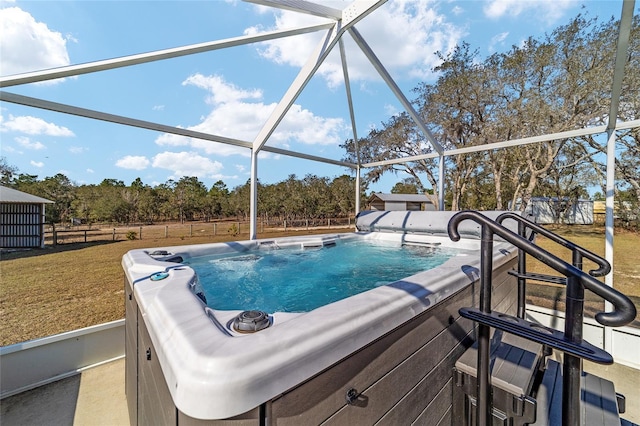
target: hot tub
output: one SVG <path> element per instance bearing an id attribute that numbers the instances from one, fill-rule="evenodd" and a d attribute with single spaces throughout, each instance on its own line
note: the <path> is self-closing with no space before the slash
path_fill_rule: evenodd
<path id="1" fill-rule="evenodd" d="M 471 344 L 472 323 L 459 317 L 457 309 L 476 304 L 479 272 L 479 225 L 465 220 L 459 229 L 462 239 L 454 243 L 447 236 L 446 227 L 452 212 L 365 212 L 358 216 L 356 233 L 131 250 L 124 256 L 126 315 L 126 390 L 132 424 L 188 424 L 198 419 L 221 423 L 259 424 L 266 421 L 279 424 L 317 424 L 327 421 L 341 423 L 349 421 L 372 423 L 382 418 L 416 419 L 425 415 L 441 418 L 451 406 L 445 402 L 451 385 L 451 367 L 461 352 Z M 253 333 L 233 325 L 241 315 L 255 316 L 253 311 L 219 309 L 202 295 L 198 276 L 189 265 L 190 260 L 205 255 L 232 253 L 251 254 L 270 248 L 297 245 L 318 250 L 346 240 L 380 241 L 389 246 L 415 245 L 440 249 L 458 248 L 463 250 L 438 266 L 304 312 L 268 312 L 260 320 L 267 327 Z M 507 313 L 514 302 L 516 286 L 507 272 L 515 263 L 518 251 L 508 243 L 496 241 L 494 245 L 494 306 Z M 410 418 L 405 405 L 413 400 L 420 401 L 412 405 Z M 501 212 L 486 212 L 493 219 Z"/>

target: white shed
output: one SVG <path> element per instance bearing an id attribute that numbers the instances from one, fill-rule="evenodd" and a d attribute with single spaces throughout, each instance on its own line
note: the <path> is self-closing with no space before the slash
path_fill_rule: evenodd
<path id="1" fill-rule="evenodd" d="M 40 248 L 44 247 L 44 238 L 45 204 L 54 203 L 52 201 L 16 190 L 6 187 L 0 186 L 0 248 Z"/>
<path id="2" fill-rule="evenodd" d="M 537 224 L 556 224 L 560 223 L 569 224 L 582 224 L 589 225 L 594 223 L 594 205 L 592 200 L 578 200 L 566 198 L 550 197 L 532 197 L 523 214 L 532 216 Z"/>
<path id="3" fill-rule="evenodd" d="M 402 211 L 407 211 L 436 210 L 434 200 L 430 194 L 396 194 L 374 193 L 368 198 L 369 210 Z"/>

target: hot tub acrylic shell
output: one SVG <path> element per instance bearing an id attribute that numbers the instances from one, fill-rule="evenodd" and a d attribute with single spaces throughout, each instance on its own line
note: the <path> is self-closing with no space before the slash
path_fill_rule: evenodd
<path id="1" fill-rule="evenodd" d="M 247 412 L 305 381 L 396 328 L 477 280 L 479 276 L 479 256 L 458 255 L 439 267 L 413 275 L 390 285 L 379 287 L 302 314 L 272 313 L 272 326 L 254 334 L 235 333 L 227 323 L 241 311 L 217 311 L 209 308 L 190 290 L 195 274 L 191 268 L 152 257 L 148 254 L 152 250 L 133 250 L 123 257 L 126 278 L 133 291 L 139 316 L 147 330 L 175 407 L 187 416 L 198 419 L 224 419 Z M 443 246 L 477 249 L 480 241 L 468 239 L 455 243 L 442 236 L 381 232 L 362 233 L 277 239 L 279 245 L 295 244 L 333 238 L 344 239 L 360 238 L 404 243 L 439 243 Z M 192 256 L 230 251 L 240 252 L 255 249 L 271 240 L 252 241 L 172 247 L 162 249 L 187 259 Z M 494 269 L 515 261 L 516 252 L 512 245 L 497 241 L 494 245 Z M 149 278 L 158 271 L 168 271 L 167 279 L 153 281 Z"/>

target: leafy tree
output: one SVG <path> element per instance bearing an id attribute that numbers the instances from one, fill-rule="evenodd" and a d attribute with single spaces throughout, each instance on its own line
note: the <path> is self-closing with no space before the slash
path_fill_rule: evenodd
<path id="1" fill-rule="evenodd" d="M 226 185 L 223 181 L 219 180 L 213 184 L 207 195 L 208 217 L 209 218 L 213 217 L 220 218 L 229 214 L 229 191 Z"/>
<path id="2" fill-rule="evenodd" d="M 99 196 L 99 192 L 97 190 L 95 185 L 83 185 L 75 188 L 75 197 L 71 205 L 73 217 L 78 218 L 87 223 L 92 223 L 100 219 L 95 211 L 96 201 Z"/>
<path id="3" fill-rule="evenodd" d="M 417 185 L 410 179 L 405 179 L 401 182 L 396 183 L 390 192 L 393 194 L 419 194 L 419 189 Z"/>
<path id="4" fill-rule="evenodd" d="M 0 157 L 0 185 L 11 187 L 14 183 L 14 180 L 18 173 L 18 168 L 14 166 L 8 164 L 5 157 Z"/>
<path id="5" fill-rule="evenodd" d="M 203 183 L 196 177 L 183 177 L 174 185 L 173 192 L 173 200 L 177 205 L 179 209 L 179 218 L 182 224 L 186 220 L 195 220 L 196 218 L 203 217 L 206 210 L 205 198 L 208 191 Z"/>
<path id="6" fill-rule="evenodd" d="M 347 175 L 343 175 L 333 179 L 330 185 L 331 198 L 333 202 L 333 212 L 332 216 L 347 217 L 355 213 L 355 201 L 354 192 L 356 189 L 355 182 L 355 178 Z M 366 186 L 362 189 L 361 199 L 366 199 L 364 192 L 366 190 Z"/>
<path id="7" fill-rule="evenodd" d="M 439 76 L 434 84 L 422 83 L 415 89 L 417 109 L 438 141 L 447 149 L 462 149 L 502 141 L 561 132 L 603 123 L 608 115 L 618 21 L 602 22 L 580 15 L 540 39 L 528 38 L 523 44 L 481 60 L 468 43 L 463 43 L 447 55 L 438 54 L 442 62 L 435 70 Z M 595 154 L 606 150 L 591 137 L 556 140 L 482 152 L 462 153 L 448 158 L 446 164 L 446 198 L 452 209 L 471 208 L 505 208 L 509 202 L 523 201 L 522 209 L 535 194 L 577 196 L 598 179 L 590 167 L 596 166 L 601 175 L 603 168 L 596 160 Z M 394 117 L 358 141 L 360 159 L 366 163 L 429 153 L 430 149 L 405 113 Z M 622 91 L 620 117 L 625 120 L 636 120 L 640 105 L 640 19 L 636 16 L 633 21 L 629 58 Z M 640 201 L 640 184 L 638 128 L 617 133 L 619 153 L 616 162 L 619 177 L 626 182 L 622 187 L 636 191 Z M 367 170 L 366 180 L 373 183 L 388 171 L 407 173 L 417 185 L 419 191 L 429 184 L 435 189 L 435 161 L 417 162 L 400 165 L 377 166 Z M 354 161 L 358 157 L 354 141 L 345 141 L 346 160 Z"/>
<path id="8" fill-rule="evenodd" d="M 47 198 L 55 203 L 47 207 L 46 212 L 47 220 L 55 222 L 68 222 L 71 218 L 71 206 L 75 196 L 73 183 L 63 174 L 59 173 L 54 176 L 46 178 L 37 184 L 38 190 L 42 197 Z"/>
<path id="9" fill-rule="evenodd" d="M 358 140 L 359 157 L 356 153 L 356 143 L 351 138 L 340 146 L 346 150 L 345 161 L 356 162 L 358 156 L 362 163 L 366 163 L 397 159 L 409 156 L 413 156 L 431 153 L 433 149 L 411 119 L 405 112 L 396 116 L 392 116 L 388 121 L 382 123 L 383 129 L 372 129 L 366 137 Z M 414 179 L 422 192 L 429 190 L 437 195 L 437 161 L 430 159 L 424 159 L 418 161 L 396 164 L 381 165 L 365 169 L 362 178 L 365 185 L 377 182 L 387 172 L 392 172 L 396 174 L 405 174 Z"/>
<path id="10" fill-rule="evenodd" d="M 129 203 L 124 199 L 123 195 L 126 187 L 123 181 L 114 179 L 105 179 L 95 188 L 98 195 L 94 200 L 93 209 L 97 220 L 103 222 L 109 222 L 124 223 L 128 222 L 131 207 Z"/>
<path id="11" fill-rule="evenodd" d="M 248 181 L 243 185 L 235 187 L 231 192 L 229 199 L 230 211 L 235 215 L 237 219 L 247 220 L 249 218 L 250 210 L 250 188 L 251 184 L 250 180 L 246 180 Z"/>

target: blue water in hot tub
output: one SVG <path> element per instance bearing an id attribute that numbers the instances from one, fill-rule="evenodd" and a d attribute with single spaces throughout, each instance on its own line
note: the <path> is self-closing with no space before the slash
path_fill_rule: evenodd
<path id="1" fill-rule="evenodd" d="M 340 241 L 336 245 L 310 249 L 294 248 L 253 250 L 239 254 L 223 256 L 203 256 L 190 259 L 189 264 L 196 272 L 210 308 L 224 310 L 261 310 L 267 312 L 306 312 L 319 307 L 438 266 L 460 252 L 453 249 L 395 245 L 362 241 Z"/>

